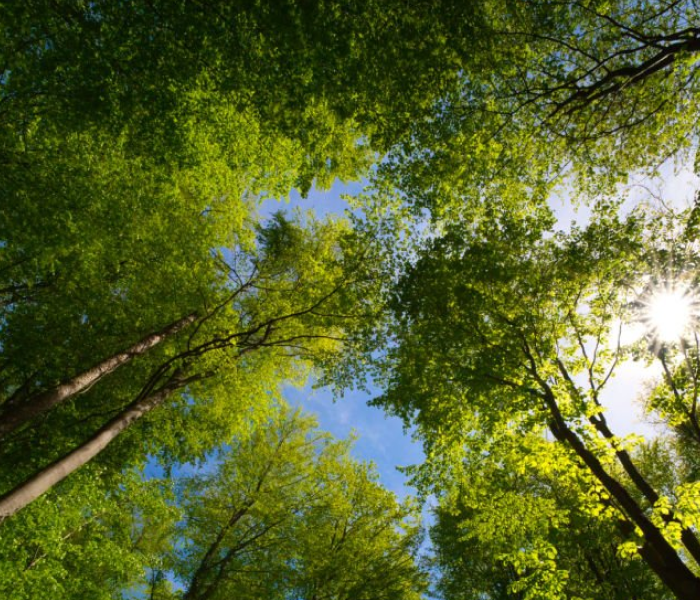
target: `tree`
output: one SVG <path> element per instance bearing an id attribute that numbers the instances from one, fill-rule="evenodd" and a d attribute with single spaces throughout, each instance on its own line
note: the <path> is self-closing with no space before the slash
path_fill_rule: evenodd
<path id="1" fill-rule="evenodd" d="M 426 19 L 425 5 L 407 12 L 402 4 L 386 14 L 383 3 L 308 5 L 293 3 L 142 3 L 39 3 L 0 8 L 0 23 L 6 43 L 0 51 L 0 92 L 1 182 L 9 208 L 0 216 L 0 378 L 0 414 L 3 458 L 19 467 L 2 475 L 2 491 L 24 497 L 4 514 L 27 502 L 21 487 L 34 478 L 36 494 L 99 451 L 118 434 L 155 407 L 198 385 L 238 357 L 235 368 L 272 372 L 274 368 L 252 358 L 250 350 L 285 342 L 265 338 L 282 323 L 314 320 L 334 329 L 341 281 L 324 279 L 321 256 L 334 262 L 337 248 L 323 247 L 308 264 L 320 278 L 298 288 L 289 281 L 292 297 L 271 289 L 268 284 L 294 275 L 272 270 L 256 272 L 255 211 L 260 198 L 286 196 L 293 187 L 327 186 L 336 178 L 360 177 L 377 149 L 387 148 L 416 114 L 425 111 L 454 69 L 451 47 L 439 35 L 439 20 Z M 141 444 L 144 451 L 204 453 L 207 442 L 170 424 L 147 440 L 127 442 L 112 459 L 116 470 L 145 454 L 126 449 Z M 246 275 L 228 267 L 228 251 L 238 255 Z M 319 294 L 307 303 L 296 292 L 311 293 L 315 285 Z M 308 339 L 320 340 L 321 330 L 307 330 Z M 301 339 L 290 334 L 288 351 Z M 189 410 L 181 397 L 181 414 Z M 390 72 L 399 77 L 373 77 Z M 354 9 L 358 19 L 345 18 Z"/>
<path id="2" fill-rule="evenodd" d="M 0 590 L 4 596 L 19 600 L 27 600 L 48 595 L 58 598 L 110 599 L 119 596 L 123 591 L 140 586 L 148 569 L 169 566 L 163 562 L 174 542 L 175 525 L 181 515 L 173 503 L 174 497 L 169 482 L 156 479 L 145 480 L 142 474 L 132 471 L 117 476 L 118 481 L 112 489 L 106 489 L 98 469 L 87 468 L 59 485 L 61 492 L 49 494 L 33 504 L 15 518 L 3 523 L 3 533 L 0 543 Z"/>
<path id="3" fill-rule="evenodd" d="M 282 598 L 417 598 L 423 587 L 423 577 L 413 560 L 420 540 L 415 507 L 408 502 L 399 504 L 393 495 L 380 487 L 371 468 L 349 458 L 349 443 L 335 441 L 315 428 L 314 420 L 282 406 L 271 417 L 234 439 L 212 473 L 188 478 L 181 484 L 181 499 L 185 517 L 179 534 L 184 544 L 177 561 L 176 574 L 185 587 L 184 599 L 209 599 L 232 596 Z"/>
<path id="4" fill-rule="evenodd" d="M 0 552 L 3 578 L 0 589 L 18 599 L 33 598 L 46 593 L 65 598 L 174 598 L 213 599 L 235 595 L 245 598 L 333 597 L 338 598 L 419 598 L 426 581 L 415 560 L 421 538 L 417 506 L 409 499 L 399 502 L 394 495 L 380 486 L 373 468 L 350 457 L 351 441 L 338 441 L 318 429 L 314 419 L 279 403 L 263 409 L 250 406 L 229 439 L 220 441 L 207 460 L 195 465 L 171 465 L 175 477 L 158 478 L 130 470 L 113 477 L 112 486 L 106 484 L 94 462 L 64 481 L 3 525 Z"/>
<path id="5" fill-rule="evenodd" d="M 509 202 L 515 211 L 526 201 L 545 202 L 554 186 L 585 199 L 611 190 L 635 171 L 655 172 L 666 158 L 692 155 L 698 111 L 697 60 L 700 43 L 696 3 L 692 1 L 672 2 L 591 2 L 540 0 L 533 2 L 509 2 L 491 1 L 451 6 L 451 19 L 445 21 L 446 35 L 459 49 L 461 76 L 434 106 L 431 118 L 416 122 L 411 134 L 397 144 L 381 168 L 382 176 L 401 189 L 406 199 L 418 209 L 430 209 L 436 218 L 454 219 L 464 215 L 463 206 L 468 205 L 467 213 L 475 212 L 485 202 Z M 447 14 L 449 2 L 441 6 Z"/>
<path id="6" fill-rule="evenodd" d="M 479 443 L 480 456 L 474 455 L 471 443 L 458 463 L 456 457 L 436 456 L 432 459 L 449 462 L 450 468 L 440 470 L 440 481 L 434 483 L 440 494 L 431 533 L 437 571 L 437 588 L 446 600 L 482 598 L 507 600 L 551 597 L 596 599 L 671 598 L 670 594 L 637 557 L 621 555 L 618 548 L 626 540 L 616 523 L 617 515 L 609 507 L 601 510 L 598 496 L 590 491 L 596 485 L 587 474 L 579 471 L 556 441 L 548 440 L 538 433 L 513 432 L 504 427 L 501 433 Z M 646 448 L 670 473 L 677 468 L 659 448 Z M 430 465 L 424 465 L 422 476 L 431 480 Z M 625 481 L 625 475 L 618 470 L 615 475 Z M 649 460 L 641 466 L 648 473 Z"/>
<path id="7" fill-rule="evenodd" d="M 143 342 L 147 351 L 165 331 L 173 335 L 195 315 L 203 318 L 232 291 L 228 272 L 212 253 L 228 247 L 253 252 L 255 231 L 247 222 L 255 208 L 247 196 L 258 194 L 262 186 L 277 194 L 289 189 L 295 161 L 293 153 L 272 159 L 261 146 L 278 143 L 283 150 L 283 140 L 259 137 L 254 123 L 249 126 L 241 116 L 229 115 L 242 145 L 236 149 L 202 127 L 192 145 L 202 162 L 191 169 L 173 169 L 151 160 L 130 158 L 123 142 L 103 136 L 73 135 L 61 140 L 54 135 L 35 135 L 26 162 L 20 159 L 5 170 L 10 208 L 0 219 L 0 236 L 3 240 L 2 273 L 3 415 L 26 410 L 27 399 L 57 387 L 95 366 L 104 375 L 105 361 L 124 351 L 127 355 L 109 367 L 133 359 L 135 346 Z M 227 168 L 225 155 L 256 163 L 258 168 Z M 94 383 L 93 377 L 86 377 L 81 385 Z M 268 170 L 279 175 L 264 176 Z"/>
<path id="8" fill-rule="evenodd" d="M 315 178 L 329 183 L 336 176 L 356 174 L 358 138 L 365 137 L 374 150 L 386 150 L 411 122 L 426 111 L 447 80 L 457 76 L 455 51 L 442 33 L 441 14 L 433 12 L 431 3 L 416 4 L 336 1 L 330 3 L 276 2 L 186 2 L 176 6 L 164 1 L 121 4 L 100 1 L 91 3 L 47 3 L 40 0 L 2 9 L 0 21 L 6 41 L 0 59 L 3 69 L 1 119 L 7 133 L 20 136 L 30 130 L 38 118 L 71 133 L 93 127 L 128 136 L 131 150 L 142 156 L 157 156 L 179 161 L 189 145 L 193 117 L 201 123 L 216 117 L 216 109 L 226 104 L 237 112 L 252 114 L 267 131 L 282 132 L 305 150 L 298 187 L 307 191 Z"/>
<path id="9" fill-rule="evenodd" d="M 464 446 L 477 455 L 490 450 L 480 443 L 505 431 L 552 435 L 557 443 L 543 445 L 534 456 L 541 463 L 567 460 L 573 473 L 583 471 L 588 479 L 587 493 L 595 498 L 600 511 L 613 510 L 615 524 L 625 541 L 619 548 L 623 555 L 637 554 L 677 598 L 694 598 L 700 584 L 696 574 L 700 548 L 697 536 L 696 484 L 688 480 L 668 491 L 657 487 L 633 457 L 634 438 L 619 438 L 609 429 L 600 396 L 618 364 L 629 357 L 617 338 L 616 319 L 629 320 L 635 284 L 662 267 L 649 261 L 663 241 L 658 219 L 635 213 L 624 219 L 617 216 L 615 205 L 601 204 L 589 226 L 566 234 L 552 232 L 552 219 L 540 210 L 525 218 L 510 213 L 507 207 L 488 207 L 484 220 L 446 227 L 443 234 L 428 239 L 421 253 L 405 264 L 393 298 L 395 347 L 389 346 L 385 361 L 386 392 L 377 402 L 418 426 L 428 455 L 460 456 Z M 559 594 L 556 585 L 549 592 Z"/>
<path id="10" fill-rule="evenodd" d="M 353 295 L 370 293 L 371 283 L 363 280 L 355 262 L 359 257 L 342 223 L 310 223 L 306 230 L 278 214 L 267 227 L 260 227 L 258 256 L 241 251 L 218 259 L 232 280 L 231 288 L 222 291 L 218 304 L 197 318 L 187 336 L 174 337 L 170 344 L 155 346 L 141 361 L 124 363 L 104 381 L 97 380 L 90 391 L 78 396 L 76 391 L 47 414 L 45 421 L 7 439 L 3 451 L 14 458 L 16 468 L 5 476 L 10 486 L 0 501 L 2 515 L 11 515 L 75 470 L 97 456 L 120 435 L 138 423 L 141 434 L 132 436 L 119 451 L 126 453 L 113 464 L 118 470 L 149 453 L 165 456 L 172 453 L 182 461 L 202 456 L 252 403 L 273 393 L 283 379 L 295 377 L 314 361 L 323 361 L 335 352 L 342 337 L 341 324 L 352 316 Z M 168 414 L 161 417 L 161 428 L 142 430 L 141 420 L 155 409 L 169 404 Z M 225 408 L 234 390 L 242 394 L 236 406 Z M 41 452 L 41 439 L 51 440 L 49 452 Z M 42 396 L 30 396 L 23 401 L 30 404 Z M 96 408 L 100 412 L 94 421 L 89 416 Z M 188 398 L 197 399 L 194 407 Z"/>

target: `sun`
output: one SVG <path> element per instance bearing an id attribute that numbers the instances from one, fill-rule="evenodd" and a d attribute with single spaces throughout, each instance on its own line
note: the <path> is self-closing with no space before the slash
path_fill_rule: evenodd
<path id="1" fill-rule="evenodd" d="M 697 316 L 697 298 L 687 287 L 662 286 L 651 293 L 648 299 L 644 304 L 644 320 L 652 336 L 663 343 L 670 343 L 681 340 L 691 329 Z"/>

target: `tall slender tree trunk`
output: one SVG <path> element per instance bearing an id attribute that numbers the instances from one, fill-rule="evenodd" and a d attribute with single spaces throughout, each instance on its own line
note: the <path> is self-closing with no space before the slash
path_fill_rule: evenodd
<path id="1" fill-rule="evenodd" d="M 609 443 L 614 450 L 618 460 L 634 484 L 648 502 L 652 508 L 659 499 L 658 493 L 637 468 L 628 452 L 614 443 L 616 437 L 610 429 L 604 414 L 591 415 L 588 420 Z M 693 531 L 688 527 L 682 527 L 681 538 L 684 545 L 696 563 L 700 566 L 700 542 Z M 575 384 L 562 361 L 557 357 L 557 363 L 560 371 L 566 380 L 575 388 Z M 681 525 L 673 511 L 661 516 L 666 523 L 676 522 Z M 665 372 L 670 376 L 664 363 Z"/>
<path id="2" fill-rule="evenodd" d="M 595 455 L 586 448 L 584 443 L 568 425 L 561 414 L 554 395 L 549 386 L 544 386 L 544 400 L 552 416 L 552 422 L 550 428 L 556 439 L 569 446 L 616 501 L 624 513 L 642 532 L 644 543 L 638 551 L 643 560 L 679 600 L 698 600 L 700 596 L 700 580 L 683 561 L 676 551 L 665 538 L 662 532 L 649 519 L 643 510 L 631 496 L 620 482 L 608 473 Z"/>
<path id="3" fill-rule="evenodd" d="M 0 520 L 7 518 L 20 510 L 102 452 L 119 434 L 144 415 L 160 405 L 176 390 L 201 377 L 193 376 L 186 378 L 176 371 L 162 387 L 142 398 L 138 398 L 100 429 L 89 439 L 80 446 L 52 463 L 0 498 Z"/>
<path id="4" fill-rule="evenodd" d="M 628 475 L 638 489 L 652 506 L 659 500 L 659 495 L 639 471 L 626 450 L 615 448 L 616 455 Z M 687 527 L 682 527 L 681 536 L 681 540 L 689 553 L 698 565 L 700 565 L 700 542 L 692 530 Z M 609 428 L 604 416 L 602 414 L 597 417 L 592 417 L 588 419 L 607 440 L 613 440 L 615 436 Z M 662 516 L 666 523 L 677 520 L 673 510 L 670 513 Z"/>
<path id="5" fill-rule="evenodd" d="M 25 399 L 17 398 L 11 398 L 0 409 L 0 439 L 24 424 L 43 414 L 64 401 L 84 391 L 104 377 L 113 372 L 136 357 L 144 354 L 149 350 L 180 331 L 198 318 L 194 312 L 184 317 L 171 323 L 159 331 L 149 334 L 127 349 L 115 354 L 53 388 Z"/>

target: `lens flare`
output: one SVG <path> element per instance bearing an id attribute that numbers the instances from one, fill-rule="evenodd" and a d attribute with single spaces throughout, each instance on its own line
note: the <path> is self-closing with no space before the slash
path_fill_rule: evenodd
<path id="1" fill-rule="evenodd" d="M 689 330 L 695 317 L 695 299 L 687 290 L 669 288 L 659 290 L 652 294 L 645 307 L 646 316 L 645 320 L 650 328 L 652 333 L 659 341 L 669 343 L 680 340 Z"/>

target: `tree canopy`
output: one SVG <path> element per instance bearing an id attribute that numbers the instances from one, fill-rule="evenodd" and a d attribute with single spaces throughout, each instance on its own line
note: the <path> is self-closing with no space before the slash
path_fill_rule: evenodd
<path id="1" fill-rule="evenodd" d="M 698 29 L 696 2 L 585 2 L 569 1 L 501 2 L 488 0 L 443 8 L 451 18 L 445 25 L 446 36 L 454 38 L 460 57 L 460 76 L 440 99 L 427 119 L 415 122 L 410 135 L 398 142 L 380 170 L 412 206 L 430 210 L 435 218 L 458 219 L 471 214 L 483 204 L 508 202 L 514 211 L 527 202 L 543 203 L 555 187 L 586 202 L 599 193 L 615 191 L 615 186 L 637 171 L 653 172 L 668 158 L 692 149 L 696 138 Z"/>
<path id="2" fill-rule="evenodd" d="M 567 597 L 566 584 L 579 567 L 567 567 L 566 547 L 547 539 L 546 532 L 567 526 L 573 510 L 618 529 L 620 557 L 639 556 L 678 598 L 691 598 L 696 592 L 698 551 L 696 482 L 692 474 L 669 458 L 677 479 L 657 481 L 637 436 L 617 436 L 605 418 L 604 391 L 620 364 L 640 354 L 661 361 L 666 373 L 650 396 L 650 404 L 670 426 L 694 438 L 686 452 L 698 453 L 693 423 L 697 417 L 696 388 L 691 375 L 697 368 L 696 347 L 682 340 L 659 342 L 652 331 L 630 348 L 626 346 L 619 332 L 641 318 L 640 307 L 662 280 L 695 276 L 678 263 L 676 273 L 659 272 L 659 260 L 674 244 L 676 253 L 694 246 L 694 235 L 687 226 L 693 212 L 666 220 L 640 211 L 620 218 L 616 207 L 605 203 L 597 208 L 590 224 L 567 233 L 552 231 L 552 219 L 537 213 L 529 219 L 513 219 L 506 209 L 489 208 L 488 218 L 472 226 L 455 225 L 425 242 L 422 252 L 407 263 L 393 295 L 393 345 L 384 356 L 386 392 L 376 401 L 418 427 L 429 457 L 425 467 L 417 471 L 416 481 L 428 491 L 457 495 L 456 511 L 494 503 L 497 516 L 517 514 L 512 528 L 497 519 L 481 534 L 483 513 L 469 519 L 469 536 L 485 535 L 492 545 L 502 536 L 515 545 L 495 556 L 516 570 L 508 591 L 527 590 L 525 597 Z M 519 541 L 519 528 L 536 533 L 535 540 Z M 468 473 L 464 481 L 451 470 Z M 530 479 L 536 487 L 532 492 L 525 486 Z M 534 493 L 532 508 L 526 498 Z M 561 499 L 571 492 L 573 500 Z"/>
<path id="3" fill-rule="evenodd" d="M 262 416 L 252 409 L 225 446 L 220 446 L 208 464 L 173 479 L 145 478 L 134 470 L 123 473 L 118 486 L 108 497 L 82 471 L 63 485 L 62 493 L 50 492 L 54 500 L 35 503 L 4 525 L 0 554 L 2 558 L 2 590 L 14 598 L 36 598 L 38 593 L 70 598 L 154 597 L 159 599 L 244 597 L 257 598 L 325 597 L 342 598 L 418 598 L 425 587 L 425 578 L 414 560 L 421 538 L 416 504 L 406 501 L 400 504 L 394 495 L 379 486 L 373 467 L 350 458 L 350 442 L 337 441 L 317 429 L 314 419 L 279 404 Z"/>
<path id="4" fill-rule="evenodd" d="M 219 0 L 30 0 L 0 5 L 0 459 L 0 586 L 17 597 L 212 599 L 227 597 L 414 599 L 426 594 L 426 576 L 416 564 L 421 538 L 415 505 L 382 489 L 372 467 L 349 458 L 350 444 L 333 440 L 281 400 L 284 385 L 304 383 L 310 374 L 342 392 L 351 383 L 382 391 L 374 403 L 403 418 L 427 451 L 425 464 L 408 469 L 421 495 L 436 500 L 432 527 L 434 591 L 446 599 L 700 598 L 700 416 L 700 345 L 697 334 L 698 202 L 686 210 L 625 204 L 625 186 L 634 174 L 653 175 L 669 160 L 691 164 L 697 146 L 699 26 L 696 0 L 377 1 Z M 618 435 L 606 415 L 607 391 L 622 363 L 658 368 L 642 400 L 662 431 L 652 439 Z M 362 178 L 370 183 L 346 217 L 269 211 L 263 203 Z M 664 292 L 689 321 L 667 336 L 652 314 Z M 551 204 L 559 197 L 591 209 L 588 221 L 562 230 Z"/>

